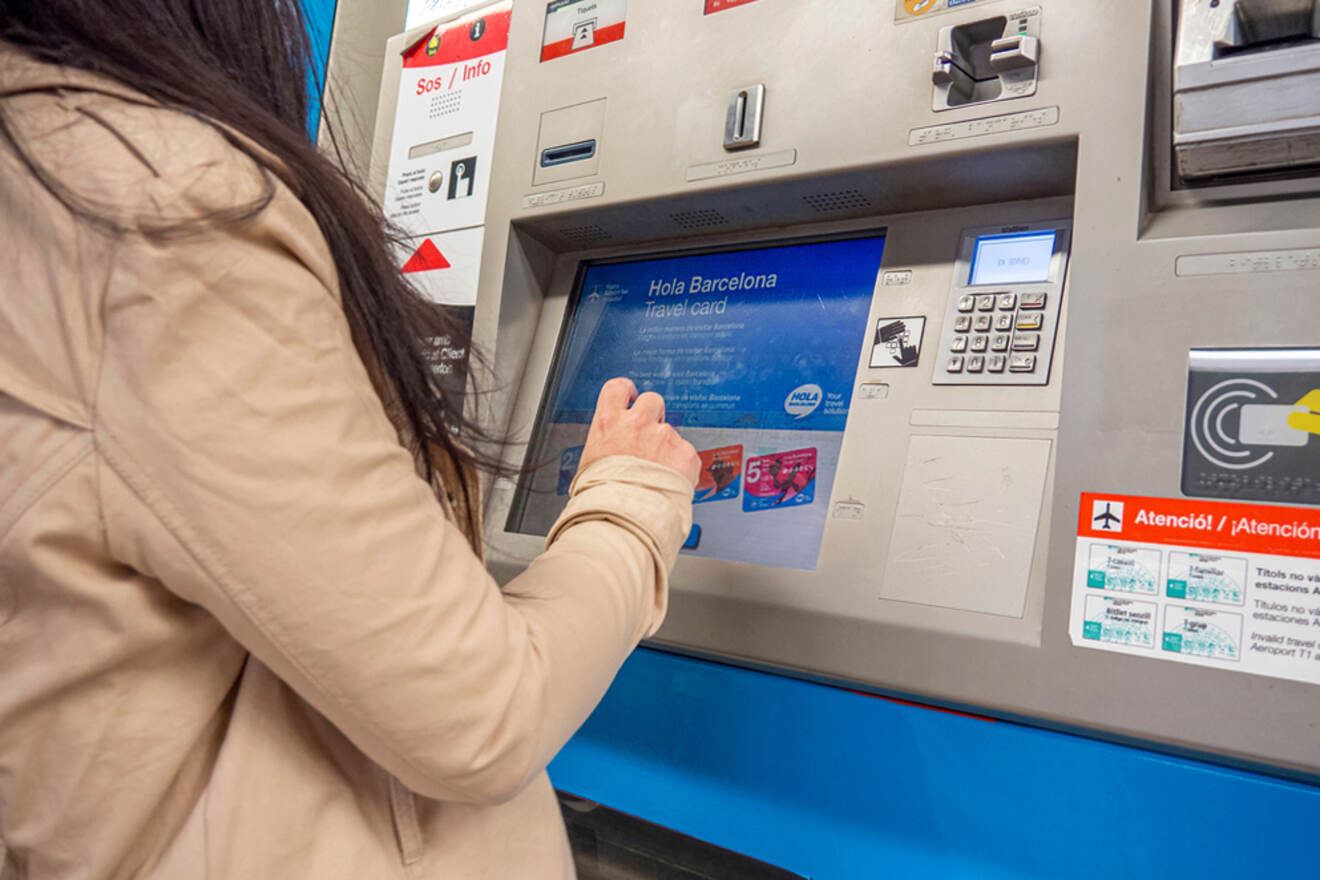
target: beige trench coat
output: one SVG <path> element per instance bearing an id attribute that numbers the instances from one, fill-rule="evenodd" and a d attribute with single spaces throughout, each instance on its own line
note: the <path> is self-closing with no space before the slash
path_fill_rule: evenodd
<path id="1" fill-rule="evenodd" d="M 164 242 L 137 235 L 109 237 L 77 222 L 0 146 L 0 825 L 6 878 L 222 878 L 226 879 L 571 878 L 571 857 L 545 766 L 593 708 L 628 653 L 664 616 L 668 573 L 691 521 L 690 486 L 674 471 L 627 457 L 605 459 L 583 471 L 542 557 L 501 592 L 401 446 L 350 338 L 326 242 L 304 206 L 280 183 L 270 206 L 252 221 Z M 256 167 L 208 126 L 89 75 L 38 65 L 0 48 L 4 109 L 31 152 L 57 179 L 131 223 L 170 221 L 246 203 L 264 186 Z"/>

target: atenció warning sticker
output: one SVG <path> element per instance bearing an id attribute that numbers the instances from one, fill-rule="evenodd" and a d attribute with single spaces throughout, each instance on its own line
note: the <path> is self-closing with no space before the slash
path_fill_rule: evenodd
<path id="1" fill-rule="evenodd" d="M 1320 509 L 1087 493 L 1081 497 L 1069 635 L 1077 646 L 1320 684 Z"/>

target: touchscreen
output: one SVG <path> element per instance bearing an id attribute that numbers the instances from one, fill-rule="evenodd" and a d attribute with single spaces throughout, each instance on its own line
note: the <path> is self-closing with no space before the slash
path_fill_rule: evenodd
<path id="1" fill-rule="evenodd" d="M 621 375 L 666 397 L 667 418 L 699 451 L 703 468 L 695 494 L 694 527 L 683 552 L 698 556 L 803 569 L 815 569 L 884 242 L 882 234 L 860 237 L 588 264 L 579 273 L 529 451 L 529 465 L 541 465 L 522 478 L 508 524 L 509 531 L 545 535 L 567 500 L 598 393 L 605 380 Z"/>

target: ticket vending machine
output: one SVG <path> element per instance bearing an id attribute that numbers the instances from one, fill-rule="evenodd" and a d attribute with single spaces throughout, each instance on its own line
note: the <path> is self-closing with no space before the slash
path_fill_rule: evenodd
<path id="1" fill-rule="evenodd" d="M 511 578 L 535 556 L 566 497 L 599 383 L 621 373 L 666 396 L 668 417 L 699 448 L 703 465 L 692 530 L 673 576 L 670 615 L 643 658 L 632 662 L 583 736 L 618 739 L 562 765 L 581 785 L 629 770 L 622 756 L 664 727 L 683 748 L 657 745 L 635 764 L 679 772 L 707 756 L 691 729 L 748 739 L 708 773 L 720 804 L 731 786 L 756 790 L 804 751 L 772 726 L 812 737 L 811 758 L 875 736 L 888 752 L 928 760 L 919 743 L 889 741 L 866 693 L 1012 722 L 966 733 L 968 754 L 991 744 L 1025 768 L 1057 747 L 1093 771 L 1038 782 L 1062 811 L 1080 811 L 1071 839 L 1092 846 L 1094 874 L 1177 855 L 1184 867 L 1299 866 L 1300 854 L 1200 832 L 1174 839 L 1118 817 L 1131 859 L 1098 854 L 1120 801 L 1153 819 L 1160 790 L 1195 815 L 1217 798 L 1273 816 L 1262 828 L 1290 836 L 1320 814 L 1320 431 L 1320 162 L 1315 89 L 1303 88 L 1318 40 L 1314 4 L 1203 0 L 1088 5 L 1002 0 L 740 0 L 514 0 L 490 175 L 473 334 L 492 359 L 493 417 L 527 476 L 489 486 L 486 539 L 492 571 Z M 404 53 L 437 32 L 431 25 L 356 43 L 342 1 L 335 41 L 346 66 L 383 47 L 371 186 L 389 194 L 388 154 Z M 860 876 L 838 852 L 814 862 L 801 833 L 794 844 L 753 834 L 763 858 L 809 876 Z M 829 734 L 764 706 L 828 691 L 839 699 Z M 1073 853 L 1037 850 L 1018 874 L 1055 877 Z M 907 777 L 901 757 L 872 787 L 938 784 L 935 769 Z M 760 725 L 741 729 L 702 688 L 721 688 Z M 765 701 L 749 709 L 732 668 L 756 670 Z M 1013 747 L 1003 730 L 1068 732 Z M 1262 70 L 1283 84 L 1261 98 Z"/>

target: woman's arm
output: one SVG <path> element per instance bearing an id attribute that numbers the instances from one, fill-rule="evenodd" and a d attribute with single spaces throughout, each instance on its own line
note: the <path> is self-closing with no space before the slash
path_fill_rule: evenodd
<path id="1" fill-rule="evenodd" d="M 452 800 L 497 801 L 511 796 L 543 767 L 589 713 L 640 636 L 658 626 L 665 604 L 666 576 L 690 523 L 691 482 L 673 469 L 611 454 L 585 467 L 545 553 L 502 594 L 415 471 L 367 377 L 328 279 L 307 268 L 332 265 L 310 216 L 282 189 L 271 207 L 248 223 L 188 241 L 123 243 L 109 283 L 105 311 L 105 345 L 95 403 L 105 528 L 114 555 L 217 617 L 241 643 L 350 737 L 363 751 L 420 794 Z"/>

